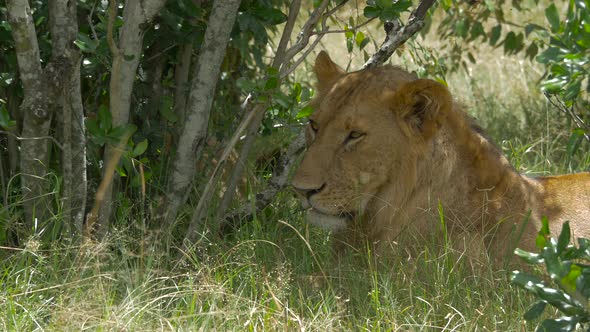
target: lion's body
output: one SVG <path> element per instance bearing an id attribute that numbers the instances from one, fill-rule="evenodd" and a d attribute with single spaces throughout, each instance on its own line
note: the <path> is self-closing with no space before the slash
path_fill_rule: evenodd
<path id="1" fill-rule="evenodd" d="M 318 58 L 315 69 L 319 79 L 319 93 L 311 119 L 313 128 L 308 129 L 309 147 L 292 183 L 305 197 L 304 201 L 312 207 L 309 214 L 310 221 L 317 224 L 329 222 L 331 227 L 352 227 L 351 219 L 359 220 L 361 232 L 373 242 L 390 243 L 407 227 L 424 234 L 440 227 L 436 222 L 441 208 L 452 241 L 463 242 L 467 239 L 482 239 L 492 254 L 504 253 L 516 246 L 533 251 L 541 216 L 549 217 L 552 234 L 558 234 L 564 221 L 569 220 L 575 237 L 590 237 L 590 172 L 552 177 L 530 178 L 517 173 L 498 149 L 454 102 L 445 87 L 433 81 L 421 80 L 398 68 L 384 67 L 351 73 L 343 73 L 323 52 Z"/>

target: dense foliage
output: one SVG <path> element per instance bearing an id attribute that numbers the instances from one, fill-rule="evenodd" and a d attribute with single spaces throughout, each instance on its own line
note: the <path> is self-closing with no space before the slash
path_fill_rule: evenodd
<path id="1" fill-rule="evenodd" d="M 570 230 L 569 223 L 565 223 L 557 239 L 550 236 L 548 220 L 545 218 L 536 240 L 539 253 L 532 253 L 517 249 L 515 253 L 528 263 L 534 265 L 543 264 L 546 270 L 545 278 L 524 272 L 516 271 L 511 274 L 511 281 L 515 284 L 534 294 L 540 300 L 531 306 L 524 316 L 525 320 L 534 320 L 539 318 L 548 304 L 556 308 L 564 315 L 560 319 L 546 318 L 539 324 L 538 331 L 574 331 L 580 324 L 587 329 L 590 321 L 590 315 L 588 304 L 590 297 L 590 251 L 590 240 L 583 238 L 578 238 L 578 247 L 570 243 Z"/>

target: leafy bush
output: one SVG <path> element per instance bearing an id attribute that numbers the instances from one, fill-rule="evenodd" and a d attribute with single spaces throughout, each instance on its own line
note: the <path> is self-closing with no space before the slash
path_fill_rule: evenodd
<path id="1" fill-rule="evenodd" d="M 562 313 L 562 317 L 556 319 L 550 318 L 545 319 L 537 326 L 537 331 L 574 331 L 579 324 L 586 329 L 590 328 L 590 315 L 588 298 L 590 298 L 590 264 L 590 240 L 583 238 L 578 238 L 578 248 L 570 243 L 570 231 L 569 222 L 564 223 L 560 234 L 557 239 L 550 236 L 547 218 L 543 218 L 542 227 L 537 236 L 536 244 L 541 253 L 533 253 L 518 249 L 514 252 L 528 263 L 534 265 L 544 264 L 546 275 L 541 277 L 520 271 L 513 271 L 511 275 L 511 282 L 531 292 L 539 299 L 524 315 L 525 321 L 535 320 L 541 315 L 548 303 Z"/>

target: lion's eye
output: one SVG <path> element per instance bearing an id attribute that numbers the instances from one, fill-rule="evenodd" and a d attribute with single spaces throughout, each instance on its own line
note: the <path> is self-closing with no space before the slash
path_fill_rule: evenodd
<path id="1" fill-rule="evenodd" d="M 366 134 L 361 132 L 355 131 L 351 131 L 344 142 L 345 144 L 359 139 L 365 136 Z"/>
<path id="2" fill-rule="evenodd" d="M 355 131 L 352 131 L 349 135 L 347 139 L 357 139 L 362 137 L 367 134 Z"/>
<path id="3" fill-rule="evenodd" d="M 319 129 L 319 127 L 317 123 L 312 120 L 309 120 L 310 127 L 311 127 L 314 132 L 317 132 Z"/>

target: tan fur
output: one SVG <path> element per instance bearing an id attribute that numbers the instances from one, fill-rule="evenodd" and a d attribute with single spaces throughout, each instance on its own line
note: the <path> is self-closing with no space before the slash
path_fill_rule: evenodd
<path id="1" fill-rule="evenodd" d="M 443 208 L 446 224 L 453 242 L 482 238 L 491 255 L 510 253 L 517 246 L 527 250 L 535 250 L 535 239 L 542 215 L 549 217 L 552 234 L 558 234 L 564 221 L 569 220 L 575 237 L 590 237 L 590 172 L 552 177 L 530 178 L 517 173 L 498 149 L 454 102 L 446 87 L 436 81 L 419 79 L 397 67 L 387 66 L 345 74 L 323 51 L 318 57 L 314 69 L 318 77 L 319 95 L 314 102 L 315 111 L 310 117 L 311 125 L 307 127 L 308 150 L 291 183 L 301 195 L 305 207 L 311 207 L 308 216 L 310 222 L 351 233 L 354 224 L 371 242 L 388 243 L 394 241 L 403 230 L 410 228 L 424 234 L 441 227 L 437 222 L 439 206 Z M 530 220 L 523 222 L 530 211 Z"/>

